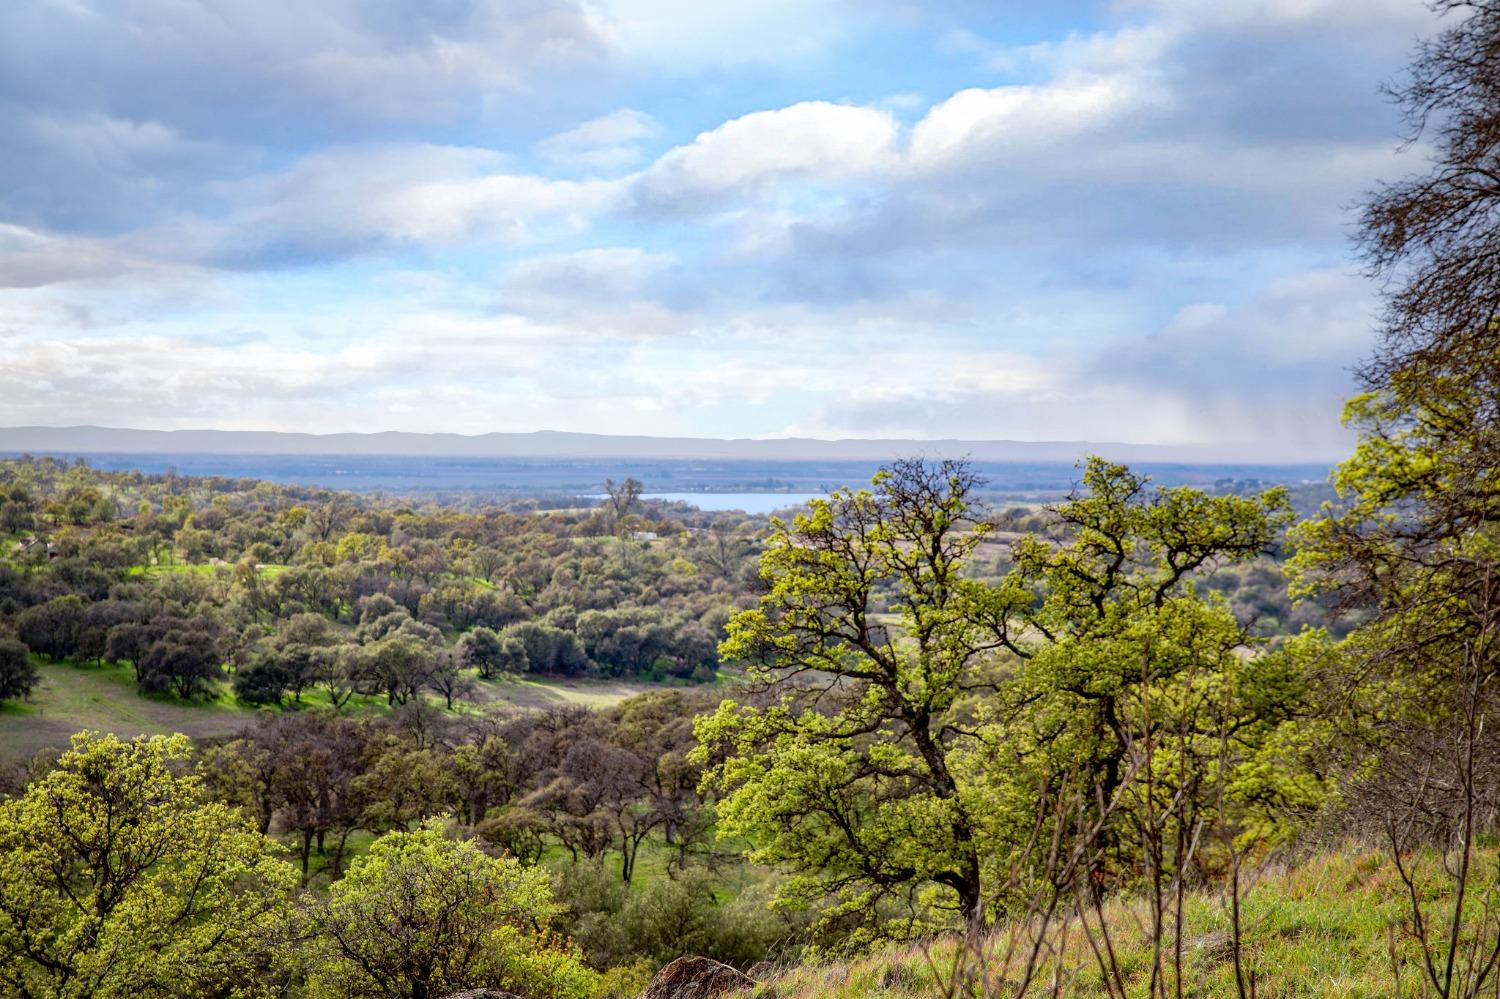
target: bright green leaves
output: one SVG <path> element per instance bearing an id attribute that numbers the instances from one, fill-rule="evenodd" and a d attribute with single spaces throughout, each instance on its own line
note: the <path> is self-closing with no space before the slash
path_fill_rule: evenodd
<path id="1" fill-rule="evenodd" d="M 431 824 L 413 833 L 391 833 L 374 842 L 368 855 L 355 862 L 345 877 L 330 887 L 327 899 L 313 916 L 320 946 L 308 961 L 311 996 L 440 997 L 468 988 L 502 988 L 549 999 L 581 999 L 592 994 L 596 977 L 546 929 L 558 912 L 546 873 L 508 858 L 491 858 L 470 841 L 453 841 Z"/>
<path id="2" fill-rule="evenodd" d="M 966 560 L 989 531 L 967 509 L 974 478 L 962 464 L 903 462 L 876 476 L 873 491 L 838 491 L 789 525 L 778 522 L 760 563 L 769 590 L 758 608 L 733 618 L 720 656 L 743 663 L 771 692 L 771 704 L 760 709 L 727 704 L 697 725 L 708 785 L 723 792 L 719 813 L 721 834 L 751 841 L 755 858 L 800 872 L 785 886 L 783 901 L 824 905 L 829 921 L 860 927 L 856 935 L 882 932 L 891 918 L 910 920 L 917 894 L 935 894 L 934 905 L 969 916 L 978 912 L 981 889 L 973 832 L 950 761 L 964 733 L 948 726 L 956 707 L 976 688 L 990 683 L 1000 639 L 993 593 L 961 575 Z"/>
<path id="3" fill-rule="evenodd" d="M 1289 516 L 1280 490 L 1257 497 L 1211 497 L 1190 489 L 1157 489 L 1122 466 L 1093 460 L 1084 472 L 1084 491 L 1058 508 L 1051 536 L 1023 538 L 1012 547 L 1013 568 L 1000 580 L 980 582 L 966 570 L 989 529 L 968 510 L 974 480 L 961 465 L 899 464 L 875 477 L 873 491 L 835 493 L 791 525 L 779 524 L 761 562 L 769 590 L 759 607 L 734 618 L 720 653 L 747 666 L 765 687 L 754 707 L 727 703 L 697 723 L 706 786 L 720 790 L 720 833 L 752 843 L 752 858 L 792 869 L 782 901 L 824 906 L 824 926 L 839 925 L 855 943 L 880 933 L 917 932 L 963 917 L 982 920 L 1007 909 L 1014 893 L 1038 878 L 1021 872 L 1055 834 L 1065 841 L 1093 821 L 1086 813 L 1140 778 L 1142 790 L 1126 803 L 1154 809 L 1162 792 L 1179 805 L 1190 790 L 1192 821 L 1233 809 L 1235 829 L 1272 833 L 1248 801 L 1315 797 L 1321 786 L 1297 785 L 1296 706 L 1306 695 L 1284 660 L 1266 658 L 1221 600 L 1199 597 L 1193 582 L 1219 566 L 1264 554 Z M 1130 864 L 1117 853 L 1115 878 L 1130 878 Z"/>
<path id="4" fill-rule="evenodd" d="M 1060 544 L 1033 537 L 1016 546 L 1017 577 L 1043 595 L 1046 602 L 1032 618 L 1032 624 L 1046 634 L 1085 633 L 1102 626 L 1106 632 L 1116 627 L 1120 616 L 1110 608 L 1123 608 L 1126 613 L 1188 595 L 1195 575 L 1265 553 L 1290 517 L 1283 489 L 1269 490 L 1260 497 L 1210 496 L 1186 487 L 1150 491 L 1148 480 L 1130 473 L 1126 467 L 1091 458 L 1083 475 L 1086 492 L 1057 507 Z"/>
<path id="5" fill-rule="evenodd" d="M 186 769 L 190 746 L 185 736 L 144 738 L 126 743 L 113 736 L 84 733 L 76 737 L 55 768 L 16 798 L 0 804 L 0 979 L 8 991 L 39 996 L 254 995 L 276 991 L 271 976 L 258 974 L 269 962 L 298 878 L 240 812 L 207 800 L 199 780 Z"/>

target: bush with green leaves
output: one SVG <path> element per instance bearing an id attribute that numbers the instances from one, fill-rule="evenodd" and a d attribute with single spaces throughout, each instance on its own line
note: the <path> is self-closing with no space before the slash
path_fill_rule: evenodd
<path id="1" fill-rule="evenodd" d="M 142 995 L 170 997 L 275 995 L 281 993 L 279 946 L 298 877 L 275 844 L 259 833 L 240 810 L 209 800 L 199 778 L 187 769 L 192 747 L 185 736 L 139 738 L 127 743 L 110 734 L 80 733 L 53 769 L 14 798 L 0 803 L 0 990 L 9 995 L 76 997 Z"/>
<path id="2" fill-rule="evenodd" d="M 588 861 L 558 867 L 555 877 L 559 899 L 568 906 L 573 936 L 594 966 L 602 967 L 626 966 L 644 960 L 659 967 L 684 954 L 703 955 L 743 969 L 768 958 L 783 957 L 805 921 L 772 911 L 770 883 L 759 881 L 737 886 L 702 868 L 690 868 L 673 876 L 646 881 L 638 890 L 627 889 L 613 869 Z"/>
<path id="3" fill-rule="evenodd" d="M 370 999 L 434 999 L 470 988 L 506 989 L 539 999 L 584 999 L 594 993 L 598 978 L 550 928 L 558 911 L 546 873 L 511 859 L 489 857 L 471 840 L 450 840 L 435 823 L 410 833 L 395 832 L 379 838 L 341 881 L 334 883 L 313 917 L 317 945 L 309 955 L 307 990 L 312 997 L 366 997 Z"/>
<path id="4" fill-rule="evenodd" d="M 39 670 L 31 658 L 28 647 L 18 639 L 0 638 L 0 701 L 28 698 L 40 678 Z"/>

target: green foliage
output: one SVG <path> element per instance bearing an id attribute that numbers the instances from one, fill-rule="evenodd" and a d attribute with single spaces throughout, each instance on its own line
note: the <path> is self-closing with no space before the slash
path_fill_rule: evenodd
<path id="1" fill-rule="evenodd" d="M 1449 377 L 1413 383 L 1399 378 L 1391 388 L 1354 397 L 1346 407 L 1346 420 L 1362 434 L 1354 453 L 1335 473 L 1340 503 L 1328 505 L 1320 518 L 1301 524 L 1294 533 L 1297 550 L 1291 563 L 1300 595 L 1334 592 L 1345 602 L 1365 609 L 1372 619 L 1342 647 L 1345 659 L 1364 676 L 1355 693 L 1375 698 L 1369 705 L 1391 719 L 1416 720 L 1450 709 L 1462 679 L 1465 656 L 1495 659 L 1487 636 L 1494 626 L 1493 578 L 1500 569 L 1500 500 L 1483 402 L 1468 392 L 1462 381 Z"/>
<path id="2" fill-rule="evenodd" d="M 524 648 L 516 641 L 504 646 L 494 630 L 481 626 L 473 629 L 465 634 L 458 643 L 458 650 L 465 665 L 476 670 L 481 679 L 489 679 L 498 674 L 518 674 L 525 671 L 524 660 Z"/>
<path id="3" fill-rule="evenodd" d="M 125 743 L 110 735 L 79 734 L 55 767 L 16 798 L 0 803 L 0 980 L 12 994 L 79 997 L 145 995 L 193 997 L 208 995 L 274 995 L 279 989 L 269 970 L 297 877 L 293 870 L 238 811 L 206 799 L 200 780 L 183 768 L 191 752 L 186 737 L 156 737 Z"/>
<path id="4" fill-rule="evenodd" d="M 587 862 L 559 865 L 554 878 L 559 901 L 567 906 L 575 941 L 595 967 L 612 967 L 645 960 L 658 967 L 684 954 L 702 955 L 742 968 L 795 949 L 795 937 L 806 921 L 789 920 L 769 909 L 771 893 L 767 883 L 758 881 L 726 891 L 725 879 L 699 867 L 646 881 L 631 891 L 603 863 Z"/>
<path id="5" fill-rule="evenodd" d="M 531 672 L 712 680 L 720 625 L 748 599 L 740 579 L 696 578 L 675 568 L 695 546 L 683 525 L 733 520 L 732 534 L 747 533 L 743 518 L 673 509 L 651 501 L 628 502 L 628 521 L 659 536 L 660 543 L 645 547 L 602 535 L 614 529 L 610 515 L 590 509 L 514 512 L 503 502 L 488 501 L 479 509 L 352 496 L 292 485 L 104 471 L 44 458 L 0 459 L 0 501 L 16 524 L 28 519 L 36 534 L 0 541 L 0 610 L 6 626 L 42 658 L 130 662 L 145 693 L 200 700 L 217 694 L 227 673 L 246 704 L 298 704 L 317 687 L 339 708 L 356 696 L 383 695 L 392 708 L 435 692 L 451 707 L 494 695 L 473 696 L 467 677 L 475 670 L 485 678 Z M 580 618 L 604 623 L 592 659 L 576 627 Z M 734 564 L 749 556 L 749 542 L 735 547 Z M 424 661 L 441 647 L 461 655 Z M 412 639 L 416 644 L 384 642 L 395 634 Z"/>
<path id="6" fill-rule="evenodd" d="M 1389 859 L 1362 850 L 1321 852 L 1291 869 L 1271 869 L 1247 888 L 1242 902 L 1246 923 L 1257 928 L 1242 952 L 1243 963 L 1255 974 L 1257 995 L 1302 999 L 1373 999 L 1423 996 L 1419 957 L 1408 941 L 1392 938 L 1391 931 L 1403 919 L 1399 899 L 1404 890 Z M 753 999 L 863 999 L 870 996 L 902 996 L 911 999 L 951 999 L 955 995 L 984 995 L 984 983 L 1017 982 L 1026 951 L 1013 946 L 1021 927 L 1005 923 L 977 941 L 949 938 L 886 948 L 862 957 L 825 963 L 809 962 L 772 972 Z M 1188 995 L 1202 999 L 1238 999 L 1227 902 L 1215 891 L 1195 891 L 1189 896 L 1183 930 Z M 1074 921 L 1047 953 L 1037 981 L 1025 996 L 1064 996 L 1068 999 L 1116 999 L 1119 993 L 1103 981 L 1081 925 Z M 1149 913 L 1141 898 L 1124 898 L 1104 906 L 1118 965 L 1131 974 L 1129 996 L 1147 995 L 1144 971 L 1150 964 Z M 1436 900 L 1448 900 L 1437 879 L 1437 859 L 1429 854 L 1419 860 L 1421 890 Z M 1495 891 L 1493 849 L 1487 851 L 1481 877 L 1487 892 Z"/>
<path id="7" fill-rule="evenodd" d="M 40 678 L 39 670 L 31 658 L 29 650 L 23 642 L 15 639 L 0 637 L 0 701 L 23 699 L 28 697 Z"/>
<path id="8" fill-rule="evenodd" d="M 393 833 L 378 839 L 342 880 L 335 883 L 313 917 L 320 947 L 307 959 L 309 996 L 435 999 L 468 988 L 508 989 L 541 999 L 582 999 L 593 994 L 597 978 L 547 929 L 558 911 L 545 873 L 509 859 L 488 857 L 471 842 L 450 840 L 430 824 L 412 833 Z"/>
<path id="9" fill-rule="evenodd" d="M 509 651 L 519 646 L 520 652 L 507 651 L 512 662 L 524 661 L 530 670 L 545 673 L 578 674 L 586 669 L 588 660 L 581 641 L 572 631 L 529 620 L 507 628 L 502 634 L 502 641 Z"/>
<path id="10" fill-rule="evenodd" d="M 778 524 L 761 564 L 769 591 L 758 609 L 736 616 L 720 653 L 745 664 L 776 698 L 763 706 L 727 701 L 697 726 L 711 786 L 721 789 L 719 834 L 747 838 L 755 862 L 790 865 L 797 873 L 782 890 L 783 905 L 825 904 L 824 927 L 909 935 L 962 916 L 983 921 L 1004 910 L 1039 861 L 1038 822 L 1070 844 L 1109 813 L 1104 843 L 1116 843 L 1109 876 L 1124 883 L 1138 875 L 1140 852 L 1123 849 L 1131 814 L 1191 800 L 1192 822 L 1221 820 L 1231 837 L 1271 832 L 1288 804 L 1310 807 L 1322 791 L 1299 777 L 1295 717 L 1307 693 L 1289 659 L 1255 654 L 1256 641 L 1219 600 L 1200 596 L 1194 581 L 1214 568 L 1262 554 L 1287 516 L 1280 490 L 1256 499 L 1206 496 L 1192 489 L 1155 489 L 1123 467 L 1093 460 L 1084 473 L 1084 492 L 1057 508 L 1055 537 L 1025 536 L 1013 548 L 1013 568 L 993 587 L 970 578 L 964 568 L 988 530 L 969 508 L 973 479 L 962 466 L 903 463 L 875 478 L 873 492 L 838 492 L 790 525 Z M 1228 801 L 1246 814 L 1217 814 Z"/>

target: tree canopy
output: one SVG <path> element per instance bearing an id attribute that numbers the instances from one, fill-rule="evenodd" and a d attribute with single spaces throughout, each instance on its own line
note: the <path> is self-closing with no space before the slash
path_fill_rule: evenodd
<path id="1" fill-rule="evenodd" d="M 761 565 L 769 589 L 759 608 L 735 616 L 720 652 L 750 670 L 762 693 L 723 704 L 697 727 L 712 786 L 721 790 L 720 833 L 748 838 L 757 861 L 790 865 L 800 873 L 782 892 L 788 904 L 832 903 L 827 919 L 860 921 L 872 932 L 911 933 L 944 908 L 980 923 L 1004 910 L 1008 867 L 1026 850 L 1038 803 L 1055 800 L 1064 782 L 1100 802 L 1114 799 L 1137 770 L 1165 765 L 1165 753 L 1138 759 L 1141 748 L 1176 735 L 1175 760 L 1207 732 L 1205 686 L 1241 737 L 1234 759 L 1253 754 L 1286 716 L 1286 701 L 1299 695 L 1283 666 L 1249 655 L 1257 642 L 1220 600 L 1200 596 L 1194 581 L 1213 567 L 1254 557 L 1270 545 L 1285 515 L 1283 495 L 1209 497 L 1190 489 L 1154 489 L 1123 467 L 1095 460 L 1085 469 L 1083 491 L 1057 509 L 1057 536 L 1024 538 L 1012 548 L 1012 568 L 995 584 L 967 574 L 991 527 L 973 506 L 974 474 L 961 463 L 900 462 L 876 477 L 870 490 L 836 492 L 790 524 L 777 523 Z M 1095 819 L 1073 815 L 1073 834 Z M 1225 704 L 1242 685 L 1255 695 Z"/>
<path id="2" fill-rule="evenodd" d="M 278 991 L 273 962 L 297 878 L 278 850 L 236 810 L 207 796 L 201 780 L 186 769 L 191 747 L 184 736 L 143 738 L 125 743 L 112 735 L 78 734 L 57 766 L 15 798 L 0 803 L 0 979 L 10 993 L 22 996 L 271 996 Z"/>

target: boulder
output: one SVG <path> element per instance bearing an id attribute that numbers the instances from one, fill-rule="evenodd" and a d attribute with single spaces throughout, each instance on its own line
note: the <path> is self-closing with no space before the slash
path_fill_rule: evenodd
<path id="1" fill-rule="evenodd" d="M 713 999 L 753 987 L 756 981 L 729 966 L 705 957 L 685 956 L 672 961 L 655 975 L 640 999 Z"/>
<path id="2" fill-rule="evenodd" d="M 510 992 L 482 988 L 466 991 L 448 996 L 446 999 L 520 999 L 522 998 Z"/>

